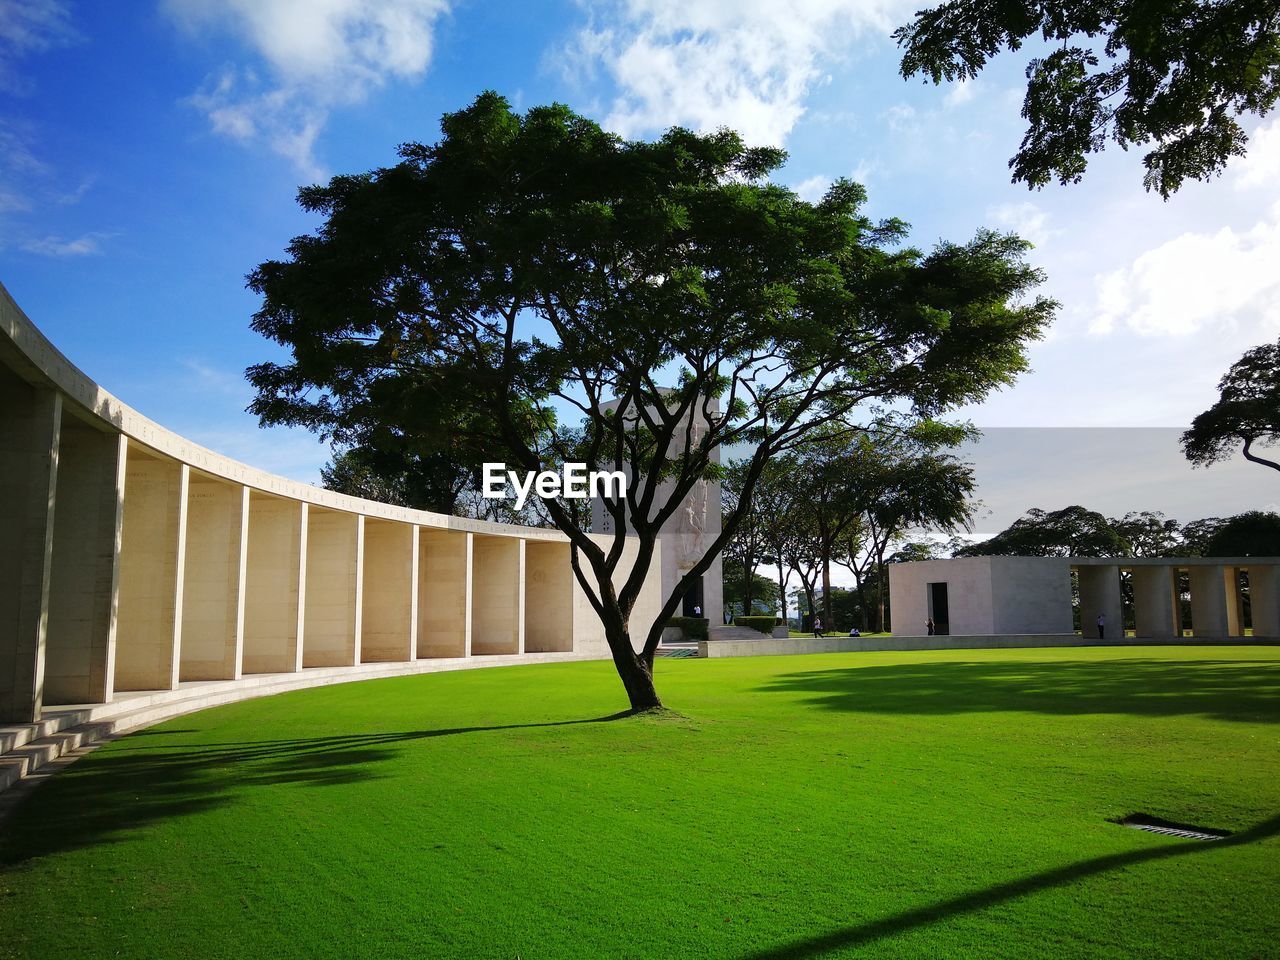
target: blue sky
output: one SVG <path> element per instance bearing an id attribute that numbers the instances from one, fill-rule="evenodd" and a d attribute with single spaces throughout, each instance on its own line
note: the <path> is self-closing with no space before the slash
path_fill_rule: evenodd
<path id="1" fill-rule="evenodd" d="M 314 225 L 293 203 L 298 184 L 393 162 L 398 142 L 436 138 L 439 116 L 492 87 L 520 106 L 560 100 L 629 136 L 651 136 L 670 124 L 735 127 L 754 141 L 785 145 L 791 158 L 780 179 L 813 197 L 835 176 L 854 176 L 869 187 L 871 213 L 908 219 L 917 245 L 969 237 L 981 225 L 1015 229 L 1038 244 L 1033 259 L 1051 276 L 1046 290 L 1065 304 L 1058 324 L 1033 354 L 1034 374 L 966 414 L 980 426 L 1182 426 L 1214 400 L 1217 377 L 1247 348 L 1280 334 L 1280 120 L 1257 129 L 1251 155 L 1214 183 L 1190 185 L 1167 204 L 1142 190 L 1140 155 L 1114 150 L 1095 161 L 1082 185 L 1030 192 L 1009 182 L 1006 162 L 1020 142 L 1023 54 L 1003 56 L 973 84 L 940 88 L 900 79 L 890 33 L 918 4 L 885 0 L 628 0 L 606 3 L 485 3 L 438 0 L 171 0 L 118 3 L 0 0 L 0 279 L 35 322 L 76 364 L 122 399 L 163 424 L 221 452 L 299 479 L 313 480 L 328 451 L 305 433 L 260 430 L 243 410 L 250 397 L 241 372 L 274 351 L 247 327 L 257 301 L 244 287 L 244 274 Z M 1270 500 L 1254 467 L 1231 500 Z M 1225 512 L 1220 493 L 1206 494 L 1204 513 Z M 1185 471 L 1178 482 L 1201 483 L 1207 473 Z"/>

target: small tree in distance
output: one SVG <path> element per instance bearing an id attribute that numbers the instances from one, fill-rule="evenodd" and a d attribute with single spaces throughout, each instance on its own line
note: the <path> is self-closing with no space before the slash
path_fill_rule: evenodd
<path id="1" fill-rule="evenodd" d="M 263 262 L 248 279 L 264 300 L 252 326 L 290 351 L 289 362 L 258 364 L 247 373 L 258 393 L 250 409 L 265 423 L 302 424 L 344 441 L 383 429 L 425 452 L 436 438 L 529 471 L 571 461 L 637 476 L 624 497 L 607 503 L 613 533 L 594 539 L 576 502 L 546 500 L 547 515 L 571 542 L 573 571 L 600 622 L 633 710 L 658 707 L 652 663 L 663 625 L 737 528 L 765 465 L 826 423 L 858 429 L 867 403 L 898 403 L 920 420 L 983 397 L 1026 368 L 1025 348 L 1051 319 L 1056 303 L 1027 296 L 1043 278 L 1023 260 L 1028 244 L 1014 236 L 982 232 L 966 244 L 943 243 L 927 254 L 903 245 L 905 224 L 866 218 L 862 187 L 840 180 L 815 204 L 766 179 L 785 159 L 778 149 L 746 147 L 732 131 L 700 135 L 675 127 L 656 142 L 625 141 L 559 104 L 516 114 L 498 94 L 485 93 L 466 109 L 444 116 L 438 144 L 405 144 L 398 165 L 300 190 L 301 206 L 324 217 L 318 232 L 293 239 L 286 260 Z M 658 532 L 700 482 L 718 474 L 713 451 L 737 443 L 749 447 L 741 492 L 719 531 L 708 531 L 705 553 L 680 580 L 653 624 L 633 637 L 631 617 L 653 563 Z"/>

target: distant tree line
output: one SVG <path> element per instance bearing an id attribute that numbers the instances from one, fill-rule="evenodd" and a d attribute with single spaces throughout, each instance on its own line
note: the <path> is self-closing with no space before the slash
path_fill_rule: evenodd
<path id="1" fill-rule="evenodd" d="M 1251 510 L 1228 518 L 1209 517 L 1180 524 L 1157 511 L 1132 511 L 1119 518 L 1110 518 L 1076 504 L 1053 512 L 1034 508 L 992 538 L 953 549 L 952 556 L 1014 556 L 1219 557 L 1280 556 L 1280 513 Z"/>

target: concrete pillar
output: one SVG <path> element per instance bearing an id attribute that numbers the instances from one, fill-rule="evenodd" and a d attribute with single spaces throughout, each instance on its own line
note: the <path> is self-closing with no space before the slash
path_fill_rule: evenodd
<path id="1" fill-rule="evenodd" d="M 1224 589 L 1227 618 L 1227 636 L 1234 637 L 1244 637 L 1243 597 L 1240 588 L 1241 568 L 1230 566 L 1224 568 Z"/>
<path id="2" fill-rule="evenodd" d="M 1080 598 L 1080 609 L 1082 636 L 1086 638 L 1097 638 L 1097 619 L 1100 614 L 1105 617 L 1105 641 L 1124 639 L 1124 622 L 1119 565 L 1081 565 L 1077 567 Z"/>
<path id="3" fill-rule="evenodd" d="M 525 652 L 570 652 L 573 648 L 573 576 L 570 560 L 570 545 L 566 543 L 537 541 L 528 541 L 526 545 L 525 589 Z"/>
<path id="4" fill-rule="evenodd" d="M 293 672 L 299 669 L 301 618 L 300 614 L 304 569 L 305 504 L 255 491 L 248 491 L 248 523 L 243 655 L 243 673 Z"/>
<path id="5" fill-rule="evenodd" d="M 520 653 L 521 621 L 520 597 L 521 591 L 521 540 L 510 537 L 474 536 L 473 543 L 472 649 L 474 655 L 513 655 Z"/>
<path id="6" fill-rule="evenodd" d="M 303 663 L 305 667 L 354 665 L 359 662 L 359 643 L 361 620 L 361 577 L 363 516 L 316 507 L 311 507 L 308 512 L 303 641 Z"/>
<path id="7" fill-rule="evenodd" d="M 1189 565 L 1193 635 L 1198 638 L 1225 637 L 1229 635 L 1228 605 L 1225 584 L 1228 568 L 1219 564 Z"/>
<path id="8" fill-rule="evenodd" d="M 463 657 L 469 655 L 470 585 L 471 534 L 424 527 L 419 532 L 418 637 L 417 654 L 418 658 Z"/>
<path id="9" fill-rule="evenodd" d="M 389 662 L 412 661 L 415 656 L 413 637 L 415 630 L 413 605 L 415 549 L 413 524 L 370 518 L 365 521 L 361 647 L 361 662 Z"/>
<path id="10" fill-rule="evenodd" d="M 104 703 L 110 699 L 115 649 L 120 540 L 127 441 L 123 435 L 100 431 L 74 416 L 64 415 L 60 438 L 54 537 L 49 590 L 49 616 L 46 648 L 44 702 L 51 704 Z"/>
<path id="11" fill-rule="evenodd" d="M 1280 638 L 1280 568 L 1273 564 L 1251 564 L 1248 569 L 1250 596 L 1252 632 L 1254 640 L 1261 637 Z"/>
<path id="12" fill-rule="evenodd" d="M 15 378 L 0 382 L 0 481 L 0 579 L 0 723 L 27 723 L 39 718 L 42 706 L 48 618 L 49 583 L 53 550 L 59 438 L 62 416 L 62 398 L 56 391 L 33 388 Z"/>
<path id="13" fill-rule="evenodd" d="M 247 492 L 244 487 L 195 473 L 189 481 L 180 660 L 180 681 L 238 679 L 241 672 L 242 628 L 245 608 L 242 590 L 242 563 L 246 532 Z"/>
<path id="14" fill-rule="evenodd" d="M 173 689 L 178 683 L 187 500 L 190 467 L 130 444 L 127 454 L 119 582 L 116 655 L 113 685 L 114 691 Z"/>
<path id="15" fill-rule="evenodd" d="M 1135 635 L 1140 638 L 1169 639 L 1180 636 L 1180 618 L 1176 585 L 1177 571 L 1176 567 L 1161 565 L 1140 565 L 1132 567 L 1132 580 L 1135 616 Z"/>

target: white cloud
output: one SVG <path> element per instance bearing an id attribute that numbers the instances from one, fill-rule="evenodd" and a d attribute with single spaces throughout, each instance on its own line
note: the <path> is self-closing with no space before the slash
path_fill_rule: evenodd
<path id="1" fill-rule="evenodd" d="M 913 134 L 919 131 L 920 127 L 915 108 L 907 104 L 896 104 L 883 112 L 880 117 L 886 121 L 888 126 L 892 132 L 900 134 L 904 133 Z"/>
<path id="2" fill-rule="evenodd" d="M 77 32 L 71 27 L 68 6 L 63 0 L 0 0 L 0 91 L 25 92 L 27 86 L 13 71 L 13 62 L 23 56 L 78 40 Z"/>
<path id="3" fill-rule="evenodd" d="M 1098 309 L 1089 332 L 1102 335 L 1122 326 L 1144 336 L 1185 336 L 1207 328 L 1235 335 L 1240 342 L 1272 339 L 1280 328 L 1280 246 L 1280 217 L 1273 217 L 1243 232 L 1226 226 L 1215 233 L 1185 233 L 1137 257 L 1130 265 L 1097 278 Z"/>
<path id="4" fill-rule="evenodd" d="M 831 178 L 822 174 L 818 174 L 805 179 L 791 187 L 801 199 L 814 203 L 822 199 L 832 182 Z"/>
<path id="5" fill-rule="evenodd" d="M 858 37 L 871 30 L 886 34 L 911 7 L 900 0 L 725 0 L 617 0 L 603 7 L 593 7 L 592 22 L 576 34 L 567 52 L 570 63 L 590 73 L 602 67 L 619 88 L 604 124 L 625 136 L 637 136 L 681 124 L 703 132 L 725 126 L 736 130 L 751 144 L 781 145 L 804 113 L 804 101 L 810 90 L 824 80 L 823 60 L 844 55 Z"/>
<path id="6" fill-rule="evenodd" d="M 1046 243 L 1053 232 L 1048 227 L 1049 215 L 1032 202 L 1025 201 L 1017 203 L 1006 203 L 988 207 L 985 215 L 994 225 L 1011 231 L 1039 247 Z"/>
<path id="7" fill-rule="evenodd" d="M 390 80 L 412 80 L 423 76 L 432 56 L 434 22 L 449 10 L 449 0 L 166 0 L 165 8 L 176 21 L 194 33 L 217 27 L 233 34 L 248 45 L 261 63 L 248 66 L 229 66 L 211 76 L 189 102 L 205 113 L 214 132 L 245 143 L 260 141 L 292 161 L 302 174 L 317 180 L 323 174 L 314 158 L 314 145 L 332 109 L 359 103 Z"/>
<path id="8" fill-rule="evenodd" d="M 28 252 L 46 256 L 63 257 L 94 255 L 102 253 L 101 241 L 109 237 L 109 234 L 89 233 L 72 240 L 65 240 L 57 236 L 50 236 L 22 243 L 21 248 Z"/>
<path id="9" fill-rule="evenodd" d="M 1280 179 L 1280 117 L 1255 130 L 1248 143 L 1246 155 L 1234 161 L 1235 186 L 1245 188 L 1264 186 L 1273 187 Z"/>
<path id="10" fill-rule="evenodd" d="M 963 79 L 953 84 L 944 98 L 944 102 L 947 107 L 956 107 L 969 102 L 973 99 L 979 88 L 976 80 Z"/>

